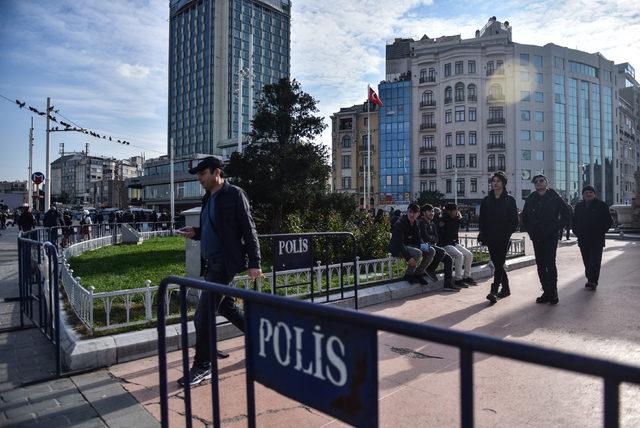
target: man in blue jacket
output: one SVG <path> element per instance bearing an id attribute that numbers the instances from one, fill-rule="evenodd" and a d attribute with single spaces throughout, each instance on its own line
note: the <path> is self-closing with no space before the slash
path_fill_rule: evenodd
<path id="1" fill-rule="evenodd" d="M 179 233 L 188 238 L 201 241 L 201 272 L 206 281 L 225 284 L 229 284 L 236 274 L 248 268 L 248 275 L 252 280 L 261 276 L 259 243 L 255 224 L 251 215 L 249 202 L 246 195 L 242 189 L 227 182 L 224 178 L 221 161 L 215 157 L 211 156 L 203 159 L 194 167 L 189 170 L 190 174 L 195 174 L 206 192 L 202 200 L 199 228 L 187 227 L 180 229 Z M 192 386 L 211 378 L 209 347 L 209 330 L 215 327 L 215 314 L 209 314 L 209 292 L 202 291 L 194 318 L 196 333 L 196 349 L 193 366 L 189 374 L 190 382 Z M 242 310 L 237 307 L 233 298 L 219 294 L 217 310 L 241 331 L 245 330 L 244 315 Z M 178 383 L 185 383 L 184 376 Z"/>

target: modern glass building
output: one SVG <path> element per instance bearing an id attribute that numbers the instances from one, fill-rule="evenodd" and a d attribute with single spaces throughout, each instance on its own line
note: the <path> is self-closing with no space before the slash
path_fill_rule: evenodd
<path id="1" fill-rule="evenodd" d="M 380 180 L 379 184 L 381 204 L 391 206 L 408 204 L 413 198 L 411 191 L 411 120 L 412 115 L 411 102 L 411 79 L 383 82 L 378 87 L 379 95 L 384 105 L 379 111 L 379 146 Z"/>
<path id="2" fill-rule="evenodd" d="M 250 133 L 250 122 L 254 110 L 253 105 L 265 84 L 277 82 L 281 77 L 290 77 L 290 0 L 170 0 L 169 77 L 168 137 L 174 139 L 174 152 L 176 157 L 183 157 L 201 153 L 224 155 L 222 147 L 238 145 L 230 142 L 238 140 L 238 120 L 241 115 L 242 134 Z"/>

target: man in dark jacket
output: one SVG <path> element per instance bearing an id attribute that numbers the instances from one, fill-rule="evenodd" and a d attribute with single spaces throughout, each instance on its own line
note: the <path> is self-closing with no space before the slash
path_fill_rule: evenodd
<path id="1" fill-rule="evenodd" d="M 19 230 L 23 232 L 27 232 L 33 229 L 36 225 L 36 221 L 33 214 L 32 215 L 31 208 L 27 205 L 23 208 L 22 212 L 18 218 L 18 222 Z"/>
<path id="2" fill-rule="evenodd" d="M 573 230 L 578 239 L 578 243 L 585 268 L 585 275 L 587 279 L 585 286 L 590 289 L 595 290 L 598 284 L 603 248 L 605 245 L 605 233 L 612 225 L 613 221 L 610 214 L 609 208 L 606 203 L 596 198 L 595 188 L 589 185 L 583 188 L 582 192 L 583 200 L 577 204 L 574 211 L 573 224 Z"/>
<path id="3" fill-rule="evenodd" d="M 427 267 L 432 261 L 435 255 L 435 250 L 422 240 L 417 219 L 420 214 L 420 208 L 416 203 L 411 203 L 408 207 L 407 213 L 401 216 L 392 227 L 392 235 L 389 247 L 390 253 L 395 257 L 403 257 L 407 262 L 407 267 L 404 279 L 410 283 L 418 282 L 424 285 L 429 283 L 423 276 Z"/>
<path id="4" fill-rule="evenodd" d="M 198 180 L 206 191 L 202 203 L 199 227 L 186 227 L 179 230 L 181 234 L 188 238 L 200 241 L 202 263 L 201 268 L 205 280 L 216 283 L 229 284 L 236 274 L 248 268 L 248 275 L 252 280 L 262 276 L 260 264 L 260 251 L 257 232 L 251 215 L 249 202 L 246 195 L 242 189 L 227 182 L 223 177 L 222 164 L 218 158 L 211 156 L 203 159 L 188 172 L 197 175 Z M 216 327 L 215 314 L 209 314 L 209 292 L 202 291 L 194 318 L 194 323 L 196 330 L 196 349 L 193 366 L 189 373 L 190 385 L 196 385 L 211 377 L 209 346 L 209 330 Z M 241 331 L 245 330 L 243 311 L 236 306 L 234 299 L 228 296 L 217 295 L 217 310 Z M 185 376 L 178 382 L 185 383 Z"/>
<path id="5" fill-rule="evenodd" d="M 544 293 L 536 299 L 536 303 L 544 303 L 557 304 L 559 300 L 557 292 L 557 280 L 556 253 L 559 235 L 562 229 L 570 220 L 571 216 L 569 207 L 556 191 L 548 188 L 548 179 L 543 175 L 535 175 L 532 180 L 536 190 L 527 197 L 522 213 L 522 222 L 533 243 L 538 274 Z"/>
<path id="6" fill-rule="evenodd" d="M 455 285 L 459 287 L 467 288 L 471 285 L 477 285 L 476 281 L 471 277 L 471 270 L 473 259 L 473 253 L 459 243 L 459 238 L 458 234 L 462 219 L 462 216 L 455 203 L 447 203 L 438 224 L 439 228 L 439 241 L 438 245 L 444 248 L 447 253 L 452 257 L 455 267 Z"/>
<path id="7" fill-rule="evenodd" d="M 45 228 L 49 228 L 49 240 L 52 244 L 57 245 L 58 234 L 60 229 L 58 228 L 64 225 L 63 219 L 55 204 L 51 204 L 50 209 L 45 213 L 43 221 L 43 225 Z"/>
<path id="8" fill-rule="evenodd" d="M 436 270 L 441 261 L 444 266 L 444 289 L 450 291 L 455 291 L 459 292 L 461 288 L 456 286 L 453 282 L 452 275 L 453 261 L 443 248 L 437 246 L 438 240 L 438 229 L 437 225 L 434 221 L 434 208 L 431 204 L 426 204 L 421 207 L 421 216 L 418 221 L 419 223 L 421 238 L 435 250 L 435 255 L 433 260 L 430 265 L 426 268 L 426 274 L 437 282 Z"/>

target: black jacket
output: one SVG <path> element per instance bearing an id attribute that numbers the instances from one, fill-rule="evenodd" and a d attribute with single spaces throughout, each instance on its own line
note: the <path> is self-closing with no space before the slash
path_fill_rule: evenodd
<path id="1" fill-rule="evenodd" d="M 499 243 L 508 242 L 512 234 L 517 230 L 518 224 L 518 216 L 515 198 L 503 191 L 500 197 L 496 198 L 493 190 L 491 190 L 488 195 L 483 198 L 480 208 L 479 221 L 479 240 L 486 245 L 490 245 L 494 243 Z"/>
<path id="2" fill-rule="evenodd" d="M 64 224 L 62 217 L 58 211 L 50 209 L 45 213 L 43 221 L 43 227 L 50 227 L 63 226 Z"/>
<path id="3" fill-rule="evenodd" d="M 230 184 L 225 180 L 223 186 L 218 192 L 215 205 L 215 220 L 213 226 L 221 240 L 224 251 L 225 266 L 228 275 L 232 276 L 249 268 L 260 269 L 260 247 L 255 224 L 251 215 L 249 201 L 244 191 L 240 188 Z M 201 211 L 200 220 L 200 227 L 194 229 L 196 233 L 193 239 L 200 240 L 201 236 L 201 228 L 204 221 L 210 221 Z M 202 200 L 202 206 L 205 206 L 210 195 L 207 191 Z M 203 271 L 203 263 L 200 270 Z"/>
<path id="4" fill-rule="evenodd" d="M 412 225 L 409 221 L 406 214 L 401 216 L 399 220 L 395 222 L 392 228 L 392 235 L 389 247 L 390 253 L 395 257 L 402 257 L 408 260 L 413 256 L 407 252 L 406 246 L 417 248 L 419 248 L 422 242 L 419 225 L 417 219 Z"/>
<path id="5" fill-rule="evenodd" d="M 613 224 L 609 209 L 606 203 L 598 199 L 594 199 L 589 205 L 584 200 L 575 205 L 572 230 L 577 237 L 580 245 L 597 246 L 605 246 L 605 233 Z"/>
<path id="6" fill-rule="evenodd" d="M 427 243 L 431 245 L 437 245 L 438 241 L 438 229 L 437 225 L 435 221 L 429 221 L 423 218 L 418 219 L 420 230 L 421 239 Z"/>
<path id="7" fill-rule="evenodd" d="M 438 246 L 444 247 L 450 245 L 455 246 L 459 241 L 458 233 L 462 219 L 455 218 L 451 218 L 447 212 L 443 212 L 443 214 L 438 223 L 439 229 L 438 233 L 439 239 Z"/>
<path id="8" fill-rule="evenodd" d="M 24 210 L 20 215 L 18 219 L 18 224 L 21 231 L 29 231 L 36 226 L 36 222 L 35 218 L 31 212 Z"/>
<path id="9" fill-rule="evenodd" d="M 544 195 L 540 196 L 536 190 L 527 197 L 522 213 L 522 222 L 525 229 L 533 241 L 539 241 L 549 239 L 558 239 L 558 235 L 565 225 L 570 224 L 571 220 L 570 208 L 553 189 L 547 189 Z"/>

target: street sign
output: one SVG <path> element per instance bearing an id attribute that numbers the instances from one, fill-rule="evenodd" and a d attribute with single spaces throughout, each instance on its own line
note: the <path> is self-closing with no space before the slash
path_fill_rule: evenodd
<path id="1" fill-rule="evenodd" d="M 45 179 L 45 177 L 43 173 L 41 172 L 34 172 L 31 177 L 32 180 L 34 184 L 38 185 L 42 183 Z"/>
<path id="2" fill-rule="evenodd" d="M 346 423 L 360 427 L 378 427 L 378 413 L 377 334 L 374 329 L 364 329 L 350 323 L 343 323 L 293 310 L 275 307 L 252 301 L 245 301 L 245 308 L 248 312 L 247 339 L 247 368 L 249 380 L 254 380 L 284 395 L 332 416 Z"/>
<path id="3" fill-rule="evenodd" d="M 288 235 L 284 237 L 273 238 L 273 262 L 274 266 L 278 271 L 291 269 L 310 268 L 313 264 L 312 237 L 307 235 Z"/>

